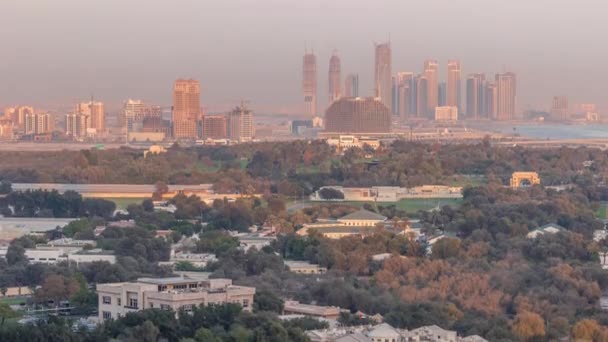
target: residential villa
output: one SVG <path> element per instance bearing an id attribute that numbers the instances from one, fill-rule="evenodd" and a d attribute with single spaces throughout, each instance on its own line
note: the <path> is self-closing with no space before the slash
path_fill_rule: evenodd
<path id="1" fill-rule="evenodd" d="M 557 234 L 557 233 L 566 231 L 566 229 L 560 225 L 551 223 L 552 224 L 547 224 L 537 228 L 531 231 L 527 234 L 527 238 L 532 239 L 536 238 L 545 234 Z"/>
<path id="2" fill-rule="evenodd" d="M 179 277 L 161 278 L 140 278 L 135 282 L 97 284 L 99 321 L 119 318 L 130 312 L 140 311 L 144 309 L 155 308 L 177 311 L 181 309 L 189 312 L 196 306 L 214 304 L 235 303 L 239 304 L 247 311 L 251 311 L 256 288 L 233 285 L 231 279 L 208 279 L 208 274 L 197 274 L 193 272 L 184 272 Z"/>

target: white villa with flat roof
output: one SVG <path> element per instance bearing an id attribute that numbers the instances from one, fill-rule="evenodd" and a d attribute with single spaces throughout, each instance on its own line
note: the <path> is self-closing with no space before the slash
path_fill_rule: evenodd
<path id="1" fill-rule="evenodd" d="M 99 300 L 98 309 L 100 321 L 119 318 L 130 312 L 140 311 L 146 309 L 155 308 L 178 311 L 182 309 L 187 312 L 192 311 L 193 307 L 202 305 L 232 303 L 240 304 L 247 311 L 251 311 L 256 288 L 233 285 L 231 279 L 208 279 L 208 274 L 197 275 L 190 272 L 177 277 L 163 278 L 140 278 L 135 282 L 100 284 L 96 285 Z"/>

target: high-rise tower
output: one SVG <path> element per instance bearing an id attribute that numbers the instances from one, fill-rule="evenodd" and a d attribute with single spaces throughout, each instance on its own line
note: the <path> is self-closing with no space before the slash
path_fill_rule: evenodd
<path id="1" fill-rule="evenodd" d="M 316 57 L 313 52 L 310 53 L 306 52 L 303 58 L 303 91 L 305 106 L 305 113 L 308 118 L 312 118 L 317 116 L 317 86 L 316 63 Z"/>
<path id="2" fill-rule="evenodd" d="M 459 113 L 462 112 L 461 103 L 461 66 L 460 61 L 456 60 L 449 60 L 448 63 L 447 88 L 446 105 L 453 107 L 458 107 Z"/>
<path id="3" fill-rule="evenodd" d="M 426 90 L 427 110 L 427 114 L 434 113 L 435 109 L 438 105 L 439 96 L 438 91 L 439 91 L 438 76 L 438 62 L 435 60 L 426 60 L 424 64 L 424 75 L 426 79 L 427 91 Z"/>
<path id="4" fill-rule="evenodd" d="M 484 98 L 485 78 L 485 74 L 472 74 L 467 77 L 466 88 L 466 108 L 467 118 L 472 119 L 477 119 L 486 116 L 484 105 L 485 100 Z"/>
<path id="5" fill-rule="evenodd" d="M 516 75 L 510 71 L 506 73 L 501 73 L 496 75 L 497 97 L 497 120 L 511 120 L 515 119 L 516 103 Z"/>
<path id="6" fill-rule="evenodd" d="M 174 139 L 197 139 L 197 122 L 201 119 L 200 92 L 200 85 L 198 81 L 190 79 L 190 80 L 179 79 L 174 82 L 173 97 L 173 135 Z"/>
<path id="7" fill-rule="evenodd" d="M 375 44 L 375 95 L 387 108 L 391 108 L 392 104 L 392 88 L 391 59 L 391 51 L 390 42 L 379 44 Z"/>
<path id="8" fill-rule="evenodd" d="M 330 104 L 342 96 L 341 89 L 341 64 L 339 56 L 335 53 L 330 57 L 328 77 L 329 81 L 329 101 L 328 105 L 332 105 Z"/>
<path id="9" fill-rule="evenodd" d="M 359 97 L 359 79 L 358 74 L 357 74 L 352 73 L 347 75 L 345 81 L 344 96 L 347 97 Z"/>

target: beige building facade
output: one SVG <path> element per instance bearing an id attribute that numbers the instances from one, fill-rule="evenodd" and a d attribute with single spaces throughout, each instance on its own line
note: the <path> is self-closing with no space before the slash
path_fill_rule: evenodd
<path id="1" fill-rule="evenodd" d="M 241 305 L 245 311 L 251 311 L 256 288 L 233 285 L 231 279 L 208 279 L 205 274 L 183 274 L 179 277 L 165 278 L 139 278 L 136 282 L 101 284 L 96 285 L 99 300 L 98 309 L 100 321 L 122 317 L 128 313 L 155 308 L 174 311 L 183 310 L 188 312 L 197 306 L 215 304 L 235 303 Z"/>

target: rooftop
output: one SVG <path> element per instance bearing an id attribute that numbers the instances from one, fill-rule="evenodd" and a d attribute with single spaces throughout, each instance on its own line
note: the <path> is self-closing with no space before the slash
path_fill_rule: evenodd
<path id="1" fill-rule="evenodd" d="M 380 221 L 384 221 L 387 219 L 385 216 L 369 211 L 362 209 L 357 211 L 340 218 L 339 221 L 346 220 L 359 220 Z"/>

